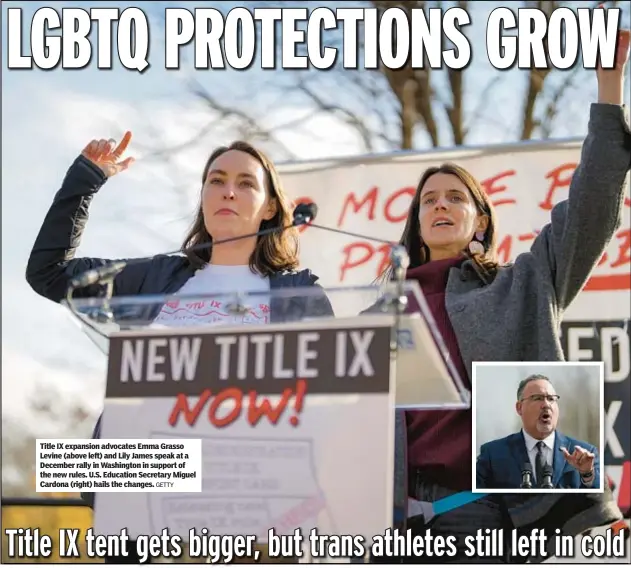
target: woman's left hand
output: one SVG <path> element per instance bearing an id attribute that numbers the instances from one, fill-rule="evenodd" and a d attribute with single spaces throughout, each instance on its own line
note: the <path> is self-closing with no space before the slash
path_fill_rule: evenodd
<path id="1" fill-rule="evenodd" d="M 598 64 L 596 71 L 598 83 L 598 102 L 608 104 L 620 105 L 624 104 L 624 88 L 625 68 L 629 58 L 629 50 L 631 33 L 629 29 L 621 29 L 618 33 L 617 47 L 616 51 L 614 68 L 610 69 L 604 69 Z"/>
<path id="2" fill-rule="evenodd" d="M 615 57 L 615 66 L 611 69 L 603 69 L 599 64 L 597 67 L 597 72 L 599 79 L 606 78 L 611 75 L 617 78 L 624 75 L 624 69 L 629 57 L 630 38 L 631 33 L 629 29 L 620 29 L 618 32 L 617 45 Z"/>

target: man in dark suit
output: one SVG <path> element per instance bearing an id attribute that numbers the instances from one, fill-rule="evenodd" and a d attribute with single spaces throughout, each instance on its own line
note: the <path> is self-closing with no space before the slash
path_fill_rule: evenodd
<path id="1" fill-rule="evenodd" d="M 599 489 L 600 469 L 598 450 L 592 445 L 565 435 L 556 429 L 559 416 L 559 397 L 549 379 L 542 375 L 531 375 L 520 382 L 517 393 L 516 410 L 522 421 L 522 430 L 507 437 L 482 444 L 476 467 L 476 489 L 517 489 L 523 487 L 524 478 L 530 478 L 532 489 L 550 487 L 562 489 Z"/>

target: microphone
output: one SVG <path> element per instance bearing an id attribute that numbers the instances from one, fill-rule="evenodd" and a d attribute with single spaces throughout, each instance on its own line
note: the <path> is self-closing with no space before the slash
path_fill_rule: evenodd
<path id="1" fill-rule="evenodd" d="M 254 237 L 262 236 L 276 232 L 282 232 L 290 228 L 306 224 L 316 217 L 318 209 L 314 203 L 302 203 L 295 208 L 293 214 L 293 223 L 286 227 L 273 227 L 261 230 L 254 233 L 239 236 L 217 241 L 196 245 L 186 250 L 190 251 L 205 250 L 221 244 L 225 244 Z M 153 257 L 144 257 L 137 259 L 133 259 L 129 261 L 114 261 L 103 266 L 83 272 L 81 275 L 72 279 L 69 286 L 69 291 L 87 287 L 115 277 L 121 271 L 127 266 L 144 262 L 151 259 Z M 179 254 L 182 250 L 176 250 L 165 254 Z"/>
<path id="2" fill-rule="evenodd" d="M 123 261 L 115 261 L 95 269 L 91 269 L 72 279 L 70 285 L 72 289 L 84 288 L 100 282 L 103 280 L 111 278 L 115 276 L 126 267 L 128 263 Z"/>
<path id="3" fill-rule="evenodd" d="M 544 489 L 553 489 L 552 480 L 553 470 L 550 465 L 546 464 L 543 469 L 543 477 L 540 488 Z"/>
<path id="4" fill-rule="evenodd" d="M 531 464 L 529 462 L 525 462 L 522 467 L 521 476 L 522 474 L 522 479 L 520 487 L 522 489 L 532 489 L 532 476 L 533 472 Z"/>

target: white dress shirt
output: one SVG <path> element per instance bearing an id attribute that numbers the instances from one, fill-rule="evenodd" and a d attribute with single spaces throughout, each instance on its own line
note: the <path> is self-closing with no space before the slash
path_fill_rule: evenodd
<path id="1" fill-rule="evenodd" d="M 530 463 L 532 467 L 533 476 L 539 484 L 540 480 L 536 479 L 536 456 L 538 451 L 537 444 L 539 441 L 531 436 L 526 431 L 522 430 Z M 553 431 L 549 436 L 540 441 L 544 443 L 543 452 L 543 456 L 546 464 L 553 467 L 553 461 L 555 437 L 555 432 Z"/>
<path id="2" fill-rule="evenodd" d="M 530 463 L 532 467 L 533 476 L 536 480 L 536 466 L 537 444 L 539 441 L 532 437 L 526 432 L 522 430 Z M 554 446 L 555 440 L 555 432 L 554 432 L 542 440 L 544 443 L 543 454 L 545 463 L 553 467 Z M 587 481 L 583 479 L 581 475 L 581 481 L 584 486 L 591 487 L 594 481 L 594 477 Z"/>

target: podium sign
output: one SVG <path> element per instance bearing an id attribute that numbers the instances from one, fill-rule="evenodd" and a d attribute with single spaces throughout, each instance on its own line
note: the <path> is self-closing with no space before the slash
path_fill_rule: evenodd
<path id="1" fill-rule="evenodd" d="M 142 335 L 150 328 L 170 329 L 186 327 L 189 313 L 226 312 L 236 306 L 241 307 L 231 319 L 242 331 L 248 325 L 252 326 L 251 309 L 263 304 L 271 304 L 271 319 L 264 322 L 266 327 L 274 323 L 274 312 L 291 316 L 283 323 L 308 321 L 319 324 L 356 325 L 365 326 L 364 317 L 390 317 L 390 323 L 397 331 L 395 407 L 403 409 L 456 409 L 469 407 L 469 393 L 452 362 L 446 347 L 417 282 L 404 283 L 401 292 L 391 285 L 383 287 L 372 286 L 330 289 L 324 289 L 336 315 L 325 314 L 314 317 L 306 310 L 297 315 L 293 309 L 298 304 L 309 305 L 321 302 L 321 290 L 316 288 L 282 288 L 273 290 L 269 293 L 221 294 L 210 296 L 149 296 L 102 298 L 83 298 L 73 301 L 71 309 L 85 327 L 86 332 L 97 344 L 103 352 L 108 353 L 110 340 L 121 329 L 134 330 Z M 400 292 L 405 295 L 407 307 L 404 314 L 395 315 L 393 304 L 382 300 L 398 296 Z M 168 328 L 162 324 L 159 315 L 166 305 L 172 313 L 177 308 L 182 315 L 181 319 L 171 320 Z M 292 350 L 299 347 L 295 340 L 288 336 L 285 346 Z M 218 346 L 212 346 L 213 357 L 220 356 L 222 352 Z M 212 356 L 203 348 L 201 357 L 202 363 Z M 248 352 L 254 357 L 256 345 L 251 345 Z M 330 344 L 328 352 L 333 353 L 334 344 Z M 237 345 L 229 352 L 235 356 Z M 228 324 L 221 322 L 222 330 Z M 215 328 L 213 323 L 203 325 Z M 143 389 L 140 396 L 146 396 Z M 110 392 L 109 396 L 119 395 Z M 239 369 L 230 367 L 238 373 Z M 182 379 L 181 384 L 189 382 Z"/>
<path id="2" fill-rule="evenodd" d="M 393 523 L 394 359 L 391 355 L 392 316 L 366 315 L 357 318 L 317 320 L 277 324 L 117 331 L 110 336 L 106 400 L 100 437 L 110 439 L 193 438 L 202 440 L 202 493 L 104 493 L 95 495 L 95 532 L 112 535 L 127 527 L 131 539 L 143 534 L 160 534 L 163 528 L 187 541 L 190 529 L 206 529 L 215 535 L 256 535 L 259 542 L 266 542 L 268 529 L 275 528 L 277 534 L 291 534 L 299 527 L 305 536 L 315 527 L 319 533 L 363 535 L 368 541 Z"/>

